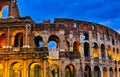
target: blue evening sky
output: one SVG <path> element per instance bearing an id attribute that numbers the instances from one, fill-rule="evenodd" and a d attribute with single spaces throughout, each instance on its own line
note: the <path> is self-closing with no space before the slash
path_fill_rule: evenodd
<path id="1" fill-rule="evenodd" d="M 18 4 L 21 16 L 29 16 L 36 22 L 42 22 L 43 20 L 47 20 L 49 19 L 53 21 L 54 18 L 68 18 L 80 20 L 94 22 L 105 25 L 119 32 L 120 34 L 120 0 L 18 0 L 17 3 Z"/>

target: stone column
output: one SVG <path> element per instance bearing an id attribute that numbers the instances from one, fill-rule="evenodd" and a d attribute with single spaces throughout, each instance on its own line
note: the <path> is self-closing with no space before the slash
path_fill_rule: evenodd
<path id="1" fill-rule="evenodd" d="M 10 27 L 8 27 L 7 36 L 7 48 L 8 48 L 12 47 L 10 45 Z"/>
<path id="2" fill-rule="evenodd" d="M 44 30 L 43 35 L 44 33 L 43 38 L 43 43 L 44 41 L 43 47 L 48 47 L 48 40 L 49 36 L 46 30 L 45 32 Z"/>
<path id="3" fill-rule="evenodd" d="M 105 47 L 105 55 L 107 61 L 108 59 L 108 53 L 106 45 Z"/>
<path id="4" fill-rule="evenodd" d="M 94 77 L 94 67 L 95 66 L 91 65 L 91 76 Z"/>
<path id="5" fill-rule="evenodd" d="M 110 74 L 109 67 L 107 67 L 107 77 L 110 77 Z"/>
<path id="6" fill-rule="evenodd" d="M 10 69 L 8 66 L 8 60 L 5 60 L 5 64 L 4 71 L 4 75 L 2 76 L 7 77 L 9 77 L 10 73 L 9 75 Z"/>
<path id="7" fill-rule="evenodd" d="M 25 60 L 23 60 L 23 77 L 28 77 L 28 73 L 27 66 L 27 61 Z"/>
<path id="8" fill-rule="evenodd" d="M 69 47 L 70 45 L 69 50 L 69 51 L 73 51 L 73 46 L 75 39 L 76 38 L 69 38 L 67 39 L 69 43 Z"/>
<path id="9" fill-rule="evenodd" d="M 44 65 L 43 69 L 44 71 L 43 77 L 49 77 L 48 74 L 49 76 L 49 71 L 48 73 L 49 69 L 47 71 L 47 62 L 48 61 L 44 60 L 43 59 Z"/>
<path id="10" fill-rule="evenodd" d="M 30 31 L 29 30 L 31 26 L 30 24 L 29 24 L 25 26 L 25 45 L 22 47 L 29 47 L 29 36 L 28 36 Z"/>

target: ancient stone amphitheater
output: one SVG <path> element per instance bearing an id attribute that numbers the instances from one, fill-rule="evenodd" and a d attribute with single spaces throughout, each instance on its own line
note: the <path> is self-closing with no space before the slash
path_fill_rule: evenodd
<path id="1" fill-rule="evenodd" d="M 1 18 L 0 21 L 0 77 L 120 77 L 120 34 L 119 34 L 115 31 L 105 26 L 91 22 L 82 21 L 70 19 L 60 18 L 55 18 L 53 22 L 51 24 L 50 20 L 46 20 L 41 23 L 36 23 L 29 17 L 20 17 L 17 5 L 15 0 L 0 0 L 0 9 L 1 9 L 6 6 L 9 6 L 9 14 L 8 18 Z"/>

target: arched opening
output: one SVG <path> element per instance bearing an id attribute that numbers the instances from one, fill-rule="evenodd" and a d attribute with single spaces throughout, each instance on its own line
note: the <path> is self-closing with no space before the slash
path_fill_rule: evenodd
<path id="1" fill-rule="evenodd" d="M 85 66 L 85 70 L 84 77 L 91 77 L 91 70 L 90 66 L 86 65 L 88 66 Z"/>
<path id="2" fill-rule="evenodd" d="M 112 51 L 110 46 L 108 46 L 108 57 L 111 61 L 112 57 Z"/>
<path id="3" fill-rule="evenodd" d="M 36 36 L 34 39 L 36 47 L 43 47 L 43 38 L 40 36 Z"/>
<path id="4" fill-rule="evenodd" d="M 23 33 L 19 32 L 15 35 L 14 42 L 14 47 L 22 47 L 23 45 Z"/>
<path id="5" fill-rule="evenodd" d="M 117 59 L 117 55 L 114 47 L 113 50 L 113 60 L 116 61 Z"/>
<path id="6" fill-rule="evenodd" d="M 48 48 L 60 48 L 60 43 L 59 45 L 60 41 L 59 39 L 56 35 L 52 35 L 49 37 L 48 44 Z"/>
<path id="7" fill-rule="evenodd" d="M 8 16 L 9 7 L 7 6 L 6 6 L 2 8 L 1 15 L 0 17 L 5 18 L 9 17 Z"/>
<path id="8" fill-rule="evenodd" d="M 74 45 L 73 48 L 74 51 L 76 51 L 80 52 L 80 41 L 75 41 L 73 45 Z"/>
<path id="9" fill-rule="evenodd" d="M 95 66 L 94 69 L 94 77 L 101 77 L 101 74 L 99 66 Z M 103 77 L 104 77 L 104 76 L 103 75 Z"/>
<path id="10" fill-rule="evenodd" d="M 101 44 L 101 55 L 102 59 L 105 59 L 106 53 L 105 52 L 105 48 L 104 44 Z"/>
<path id="11" fill-rule="evenodd" d="M 109 75 L 110 73 L 110 77 L 113 77 L 113 70 L 110 66 L 109 73 L 110 71 Z"/>
<path id="12" fill-rule="evenodd" d="M 0 63 L 0 77 L 3 77 L 3 64 Z"/>
<path id="13" fill-rule="evenodd" d="M 0 35 L 0 48 L 3 48 L 5 45 L 6 41 L 5 37 L 5 33 L 4 33 Z"/>
<path id="14" fill-rule="evenodd" d="M 65 77 L 75 77 L 75 67 L 71 64 L 70 64 L 66 66 L 65 71 Z"/>
<path id="15" fill-rule="evenodd" d="M 85 57 L 89 57 L 90 56 L 89 43 L 85 42 L 84 45 L 84 55 Z"/>
<path id="16" fill-rule="evenodd" d="M 57 65 L 50 65 L 50 69 L 52 77 L 59 77 L 59 69 Z"/>
<path id="17" fill-rule="evenodd" d="M 89 34 L 88 33 L 84 33 L 84 40 L 89 40 Z"/>
<path id="18" fill-rule="evenodd" d="M 117 49 L 117 59 L 118 63 L 120 59 L 120 53 L 118 47 Z"/>
<path id="19" fill-rule="evenodd" d="M 70 44 L 67 40 L 67 43 L 68 51 L 70 51 Z"/>
<path id="20" fill-rule="evenodd" d="M 103 70 L 103 77 L 108 77 L 107 74 L 107 68 L 104 67 Z"/>
<path id="21" fill-rule="evenodd" d="M 119 77 L 120 75 L 120 67 L 119 69 Z"/>
<path id="22" fill-rule="evenodd" d="M 112 45 L 115 45 L 115 42 L 113 38 L 112 41 Z"/>
<path id="23" fill-rule="evenodd" d="M 29 66 L 28 71 L 28 77 L 42 77 L 41 71 L 41 67 L 39 63 L 33 63 Z"/>
<path id="24" fill-rule="evenodd" d="M 115 68 L 115 77 L 117 77 L 117 68 Z"/>
<path id="25" fill-rule="evenodd" d="M 19 63 L 16 62 L 14 63 L 10 66 L 10 77 L 22 77 L 22 65 Z"/>
<path id="26" fill-rule="evenodd" d="M 98 46 L 97 43 L 93 43 L 92 49 L 93 53 L 93 57 L 95 58 L 99 58 Z"/>

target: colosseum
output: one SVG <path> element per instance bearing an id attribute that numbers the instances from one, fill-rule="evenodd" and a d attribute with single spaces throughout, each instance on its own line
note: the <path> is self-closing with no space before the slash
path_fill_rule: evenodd
<path id="1" fill-rule="evenodd" d="M 24 17 L 20 17 L 20 16 L 17 4 L 16 5 L 16 0 L 0 0 L 0 9 L 1 17 L 2 17 L 2 10 L 5 6 L 9 6 L 9 13 L 7 18 L 1 18 L 0 19 L 0 77 L 120 77 L 120 34 L 119 34 L 115 31 L 105 26 L 91 22 L 82 21 L 71 19 L 59 18 L 55 18 L 53 22 L 51 24 L 50 20 L 46 20 L 41 23 L 36 23 L 28 16 Z M 50 45 L 54 43 L 54 47 Z"/>

